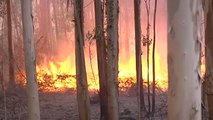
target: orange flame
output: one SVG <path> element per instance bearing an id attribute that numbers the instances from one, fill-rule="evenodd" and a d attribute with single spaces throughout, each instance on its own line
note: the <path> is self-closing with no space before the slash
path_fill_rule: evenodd
<path id="1" fill-rule="evenodd" d="M 71 64 L 71 57 L 69 56 L 64 59 L 65 60 L 56 61 L 52 61 L 44 62 L 43 64 L 39 65 L 36 66 L 37 74 L 37 80 L 39 88 L 39 90 L 46 91 L 55 92 L 60 91 L 64 91 L 68 89 L 71 89 L 76 90 L 76 83 L 75 68 L 76 67 Z M 121 91 L 125 91 L 129 89 L 130 87 L 136 83 L 136 79 L 135 58 L 133 55 L 128 61 L 122 62 L 124 61 L 119 61 L 119 72 L 118 76 L 119 84 L 119 88 Z M 163 90 L 167 90 L 167 71 L 161 68 L 165 68 L 165 65 L 162 67 L 159 54 L 156 54 L 156 81 L 156 85 Z M 88 87 L 89 91 L 97 91 L 99 88 L 98 75 L 96 74 L 94 79 L 92 74 L 89 70 L 87 74 L 88 82 Z M 147 83 L 147 77 L 146 79 L 147 73 L 147 66 L 144 58 L 143 60 L 143 73 L 144 83 Z M 152 84 L 152 66 L 150 66 L 150 71 L 149 69 L 150 77 L 150 84 Z M 27 82 L 22 79 L 20 84 L 25 85 L 26 83 Z M 97 73 L 98 73 L 96 69 L 95 73 Z"/>
<path id="2" fill-rule="evenodd" d="M 55 62 L 51 61 L 41 65 L 37 65 L 37 78 L 39 86 L 39 89 L 45 91 L 62 91 L 68 88 L 74 89 L 75 91 L 76 87 L 75 70 L 75 66 L 71 66 L 71 57 L 67 57 L 65 60 L 61 61 L 57 61 Z M 119 86 L 120 90 L 125 91 L 129 89 L 132 85 L 136 83 L 136 79 L 135 78 L 136 74 L 135 69 L 135 57 L 132 56 L 129 60 L 128 62 L 119 62 Z M 156 76 L 157 86 L 163 89 L 167 89 L 167 72 L 162 70 L 163 69 L 157 69 L 161 67 L 160 61 L 160 57 L 157 53 L 156 58 Z M 98 76 L 96 74 L 95 76 L 95 80 L 90 72 L 88 72 L 88 89 L 91 91 L 98 90 L 99 88 Z M 146 80 L 146 64 L 143 64 L 143 70 L 144 82 L 148 82 Z M 152 69 L 150 66 L 150 81 L 152 81 Z M 98 71 L 94 72 L 97 73 L 97 72 Z"/>

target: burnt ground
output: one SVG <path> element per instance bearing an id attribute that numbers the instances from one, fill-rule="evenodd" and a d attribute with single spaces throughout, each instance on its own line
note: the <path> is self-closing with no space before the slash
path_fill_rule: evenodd
<path id="1" fill-rule="evenodd" d="M 78 112 L 77 107 L 76 92 L 72 90 L 68 90 L 65 92 L 51 92 L 53 93 L 41 92 L 39 94 L 40 100 L 41 120 L 78 120 Z M 1 93 L 0 100 L 0 120 L 4 120 L 6 114 L 7 120 L 26 120 L 27 112 L 26 97 L 26 93 L 22 90 L 16 90 L 16 93 L 10 93 L 6 94 L 6 113 L 5 111 L 4 98 L 5 98 Z M 130 90 L 127 92 L 120 93 L 119 98 L 119 103 L 120 119 L 123 120 L 136 120 L 138 115 L 137 108 L 137 98 L 135 94 L 135 93 Z M 156 97 L 156 105 L 155 120 L 164 120 L 166 119 L 167 111 L 167 101 L 166 92 L 159 92 L 158 90 Z M 98 120 L 100 116 L 99 105 L 98 95 L 93 93 L 90 93 L 91 105 L 91 119 L 94 120 Z M 143 116 L 146 117 L 148 120 L 147 116 Z M 145 99 L 147 100 L 147 96 Z"/>

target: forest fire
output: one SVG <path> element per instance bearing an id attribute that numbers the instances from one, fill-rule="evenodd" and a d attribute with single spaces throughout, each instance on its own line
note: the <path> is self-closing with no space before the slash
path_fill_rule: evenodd
<path id="1" fill-rule="evenodd" d="M 72 27 L 70 31 L 66 31 L 63 35 L 57 34 L 54 41 L 58 41 L 51 43 L 54 45 L 50 47 L 56 49 L 57 57 L 55 57 L 60 59 L 48 59 L 37 64 L 37 79 L 39 90 L 44 91 L 63 91 L 67 89 L 72 89 L 76 90 L 75 61 L 74 63 L 75 56 L 70 51 L 74 51 L 74 49 L 69 47 L 74 46 L 74 32 Z M 133 11 L 131 7 L 127 7 L 131 4 L 133 7 L 133 2 L 127 1 L 122 3 L 120 10 L 119 29 L 119 72 L 118 76 L 119 84 L 119 89 L 122 91 L 126 91 L 130 88 L 135 85 L 136 81 L 135 52 L 135 43 L 134 23 L 133 19 L 129 19 L 134 17 Z M 156 27 L 157 33 L 156 38 L 157 36 L 159 42 L 156 46 L 155 64 L 156 80 L 156 86 L 163 90 L 167 90 L 168 81 L 167 68 L 167 63 L 166 56 L 167 52 L 166 48 L 167 44 L 166 23 L 166 18 L 162 17 L 158 17 L 157 25 Z M 90 60 L 88 53 L 88 42 L 89 41 L 85 40 L 85 58 L 89 91 L 97 91 L 99 88 L 97 63 L 97 59 L 95 45 L 91 47 L 94 59 L 92 61 L 93 65 L 93 70 L 91 70 Z M 85 15 L 85 31 L 93 31 L 95 26 L 93 22 L 95 19 L 93 8 L 92 4 L 84 9 L 90 13 Z M 142 70 L 144 82 L 144 87 L 148 86 L 147 85 L 147 71 L 146 49 L 145 51 L 146 46 L 142 46 L 142 50 L 144 53 L 142 60 L 143 64 Z M 152 44 L 150 47 L 150 56 L 149 73 L 150 87 L 152 84 L 152 59 L 151 55 L 152 51 Z M 142 16 L 142 36 L 146 35 L 145 34 L 146 26 L 146 18 Z M 23 85 L 27 84 L 25 78 L 21 78 L 21 84 Z M 165 11 L 166 4 L 162 4 L 162 11 Z M 167 15 L 163 12 L 157 16 L 165 16 Z M 55 23 L 55 32 L 57 33 L 58 26 Z M 150 31 L 150 39 L 153 35 L 153 31 Z M 66 43 L 69 39 L 71 43 Z M 145 11 L 141 14 L 146 15 Z M 41 51 L 37 53 L 43 54 Z M 44 45 L 41 42 L 40 46 Z M 65 50 L 70 50 L 69 53 Z M 87 5 L 88 1 L 85 1 Z M 44 31 L 40 33 L 45 33 Z M 152 26 L 152 23 L 149 24 Z M 40 18 L 44 18 L 44 16 Z M 45 52 L 48 50 L 44 50 Z M 66 36 L 67 38 L 63 37 Z M 51 50 L 48 51 L 51 52 Z"/>
<path id="2" fill-rule="evenodd" d="M 76 84 L 75 67 L 71 62 L 71 57 L 69 56 L 64 59 L 65 60 L 55 61 L 48 61 L 36 66 L 37 72 L 37 79 L 39 90 L 46 92 L 53 92 L 64 91 L 68 89 L 71 89 L 76 90 Z M 135 68 L 135 58 L 133 55 L 128 61 L 124 62 L 119 62 L 119 89 L 122 91 L 126 91 L 137 82 L 135 77 L 136 75 Z M 160 57 L 158 53 L 156 56 L 156 81 L 157 81 L 156 85 L 163 90 L 167 90 L 167 72 L 160 69 Z M 87 75 L 88 81 L 88 87 L 89 91 L 97 91 L 99 88 L 98 76 L 98 72 L 95 68 L 94 71 L 94 77 L 92 73 L 93 72 L 88 71 Z M 146 64 L 144 61 L 143 71 L 144 81 L 144 86 L 147 86 L 147 82 L 146 75 L 147 71 Z M 25 86 L 26 82 L 22 77 L 21 82 L 19 80 L 18 82 Z M 150 72 L 149 70 L 150 76 L 151 85 L 152 83 L 152 70 L 150 66 Z"/>
<path id="3" fill-rule="evenodd" d="M 71 66 L 70 59 L 72 58 L 68 57 L 63 61 L 59 61 L 55 62 L 51 61 L 46 64 L 40 65 L 37 66 L 37 78 L 40 90 L 49 91 L 62 91 L 68 88 L 74 89 L 75 91 L 76 87 L 75 70 L 75 66 Z M 135 74 L 136 74 L 135 69 L 135 62 L 134 57 L 130 57 L 129 63 L 119 63 L 119 86 L 120 90 L 125 91 L 129 88 L 134 84 L 136 83 Z M 160 70 L 157 70 L 156 72 L 157 86 L 163 89 L 163 90 L 167 89 L 167 81 L 166 83 L 167 77 L 167 73 Z M 92 73 L 88 73 L 88 87 L 90 91 L 94 91 L 99 89 L 98 77 L 97 74 L 95 74 L 95 78 L 94 79 Z M 143 67 L 143 71 L 145 77 L 146 75 L 146 67 Z M 158 66 L 161 64 L 156 61 L 156 66 Z M 150 74 L 151 76 L 152 74 L 152 69 L 149 70 Z M 152 81 L 152 77 L 150 76 L 150 80 Z M 147 82 L 145 78 L 145 83 Z M 159 56 L 156 57 L 159 59 Z M 95 73 L 99 72 L 95 71 Z"/>
<path id="4" fill-rule="evenodd" d="M 0 119 L 11 120 L 20 119 L 47 120 L 56 119 L 91 120 L 106 119 L 112 120 L 161 119 L 183 119 L 193 119 L 197 120 L 213 118 L 213 75 L 211 74 L 213 70 L 213 47 L 211 30 L 213 30 L 212 22 L 213 11 L 209 10 L 209 6 L 213 5 L 213 2 L 203 2 L 188 0 L 158 0 L 65 0 L 0 0 L 0 82 Z"/>

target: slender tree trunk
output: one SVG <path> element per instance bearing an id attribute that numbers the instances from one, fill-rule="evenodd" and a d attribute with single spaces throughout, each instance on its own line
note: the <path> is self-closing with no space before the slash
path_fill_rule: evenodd
<path id="1" fill-rule="evenodd" d="M 142 59 L 141 59 L 142 57 L 141 42 L 142 39 L 141 38 L 142 31 L 141 30 L 141 0 L 134 0 L 134 10 L 135 26 L 135 43 L 136 59 L 136 75 L 137 79 L 138 93 L 138 99 L 139 107 L 138 105 L 139 111 L 139 120 L 141 117 L 141 109 L 144 110 L 145 110 L 144 93 L 143 85 L 142 68 Z"/>
<path id="2" fill-rule="evenodd" d="M 55 34 L 54 40 L 53 38 L 52 41 L 53 48 L 52 52 L 53 50 L 53 54 L 55 57 L 56 51 L 55 51 L 57 44 L 59 44 L 60 34 L 59 35 L 58 22 L 58 16 L 57 18 L 58 14 L 57 1 L 59 0 L 54 0 L 50 1 L 52 2 L 53 13 L 53 17 L 55 26 L 55 29 L 53 34 Z"/>
<path id="3" fill-rule="evenodd" d="M 18 1 L 14 0 L 16 1 L 13 0 L 11 3 L 12 14 L 13 22 L 15 27 L 16 35 L 16 40 L 17 38 L 16 42 L 17 44 L 17 41 L 21 40 L 22 38 L 21 39 L 22 33 L 19 31 L 22 30 L 20 22 L 22 21 L 19 21 L 19 17 L 21 17 L 18 15 L 21 15 L 16 13 L 17 11 L 15 10 L 19 9 L 18 6 L 20 2 L 21 1 Z"/>
<path id="4" fill-rule="evenodd" d="M 58 13 L 58 9 L 56 5 L 56 4 L 58 0 L 54 0 L 53 2 L 52 0 L 53 8 L 53 12 L 54 16 L 53 14 L 54 17 L 55 27 L 56 41 L 58 41 L 60 38 L 58 27 L 58 16 L 57 18 Z"/>
<path id="5" fill-rule="evenodd" d="M 104 32 L 103 15 L 103 5 L 101 1 L 102 0 L 94 0 L 95 12 L 95 17 L 96 35 L 96 46 L 97 50 L 98 68 L 99 77 L 100 95 L 100 106 L 101 116 L 100 114 L 101 120 L 106 120 L 108 119 L 107 108 L 107 87 L 106 82 L 107 84 L 106 77 L 106 45 L 104 37 Z"/>
<path id="6" fill-rule="evenodd" d="M 168 120 L 201 120 L 201 82 L 199 74 L 200 70 L 200 52 L 201 30 L 201 5 L 200 0 L 168 0 L 168 73 L 169 81 L 168 104 Z"/>
<path id="7" fill-rule="evenodd" d="M 206 81 L 207 97 L 209 113 L 209 120 L 213 120 L 213 101 L 212 103 L 213 99 L 213 36 L 212 32 L 213 28 L 213 7 L 210 7 L 208 11 L 207 10 L 206 19 L 206 26 L 205 33 L 206 55 Z M 210 1 L 209 6 L 212 6 L 213 4 L 213 2 L 211 2 Z"/>
<path id="8" fill-rule="evenodd" d="M 129 28 L 129 24 L 130 24 L 128 20 L 129 20 L 129 15 L 128 11 L 129 13 L 128 8 L 126 5 L 125 12 L 127 12 L 123 15 L 125 15 L 125 18 L 121 20 L 125 21 L 124 22 L 125 30 L 124 28 L 124 33 L 125 39 L 124 37 L 125 51 L 125 57 L 126 61 L 124 61 L 128 63 L 130 58 L 130 44 L 129 46 L 130 40 L 129 41 L 130 38 L 129 31 L 127 31 Z"/>
<path id="9" fill-rule="evenodd" d="M 77 88 L 77 92 L 78 108 L 80 120 L 90 120 L 90 116 L 89 101 L 88 88 L 86 71 L 85 64 L 85 60 L 83 46 L 84 46 L 83 21 L 83 0 L 75 0 L 74 8 L 75 20 L 75 48 L 76 66 L 76 72 Z"/>
<path id="10" fill-rule="evenodd" d="M 38 20 L 39 18 L 38 22 L 39 20 L 39 35 L 43 37 L 44 38 L 43 42 L 44 41 L 43 43 L 45 44 L 45 48 L 42 49 L 45 49 L 41 52 L 44 52 L 48 58 L 51 58 L 52 54 L 51 45 L 50 28 L 50 3 L 49 5 L 50 1 L 48 0 L 40 0 L 39 3 L 39 15 Z"/>
<path id="11" fill-rule="evenodd" d="M 153 76 L 153 85 L 152 90 L 153 88 L 152 101 L 152 114 L 154 117 L 155 109 L 155 89 L 156 85 L 155 78 L 155 51 L 156 37 L 156 19 L 157 5 L 157 0 L 155 0 L 154 11 L 153 27 L 153 45 L 152 58 L 152 62 Z"/>
<path id="12" fill-rule="evenodd" d="M 10 0 L 6 0 L 7 2 L 7 19 L 8 23 L 7 21 L 8 29 L 8 44 L 9 60 L 9 85 L 8 90 L 10 90 L 14 89 L 15 85 L 15 82 L 14 69 L 13 53 L 13 48 L 12 33 L 12 26 L 11 13 L 11 9 L 10 5 L 11 7 L 11 2 Z"/>
<path id="13" fill-rule="evenodd" d="M 68 41 L 67 26 L 66 21 L 67 23 L 66 18 L 66 10 L 64 6 L 64 1 L 61 1 L 61 5 L 60 3 L 61 9 L 62 14 L 63 12 L 62 17 L 63 21 L 62 24 L 63 28 L 62 26 L 63 29 L 65 40 Z"/>
<path id="14" fill-rule="evenodd" d="M 1 91 L 2 94 L 0 95 L 4 97 L 4 120 L 7 120 L 7 106 L 6 102 L 7 104 L 6 98 L 5 85 L 4 74 L 3 69 L 4 71 L 4 57 L 3 48 L 4 42 L 3 38 L 4 40 L 4 34 L 3 36 L 4 32 L 4 16 L 2 16 L 2 20 L 1 29 L 2 27 L 1 32 L 1 38 L 0 36 L 1 40 L 1 50 L 2 50 L 0 54 L 0 77 L 1 89 L 2 93 Z"/>
<path id="15" fill-rule="evenodd" d="M 106 5 L 107 23 L 107 55 L 106 53 L 107 61 L 107 81 L 108 105 L 108 119 L 111 120 L 117 120 L 119 119 L 118 100 L 118 0 L 106 0 Z"/>
<path id="16" fill-rule="evenodd" d="M 25 66 L 26 68 L 27 86 L 27 94 L 28 112 L 28 120 L 40 120 L 39 100 L 38 93 L 36 77 L 36 68 L 35 51 L 34 46 L 33 31 L 33 27 L 32 8 L 32 0 L 21 0 L 22 16 L 23 31 L 24 45 Z"/>
<path id="17" fill-rule="evenodd" d="M 147 26 L 146 30 L 147 28 L 146 41 L 145 40 L 147 47 L 147 79 L 148 93 L 148 98 L 147 96 L 148 100 L 148 111 L 149 115 L 151 111 L 151 107 L 150 92 L 150 81 L 149 77 L 150 79 L 149 75 L 150 77 L 149 71 L 150 67 L 149 69 L 149 63 L 150 65 L 149 60 L 150 62 L 149 58 L 150 44 L 150 0 L 145 0 L 145 3 L 147 15 Z"/>

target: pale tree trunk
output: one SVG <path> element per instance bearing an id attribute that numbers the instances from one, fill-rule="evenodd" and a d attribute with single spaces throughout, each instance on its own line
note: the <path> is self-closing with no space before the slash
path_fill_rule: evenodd
<path id="1" fill-rule="evenodd" d="M 168 103 L 168 120 L 201 120 L 201 82 L 199 74 L 200 72 L 200 52 L 201 30 L 201 11 L 202 7 L 200 1 L 201 0 L 168 0 L 168 76 L 169 80 Z"/>
<path id="2" fill-rule="evenodd" d="M 85 64 L 85 59 L 83 47 L 84 46 L 83 21 L 83 0 L 75 0 L 74 6 L 75 24 L 75 51 L 76 67 L 76 71 L 77 89 L 77 96 L 78 106 L 79 116 L 80 120 L 90 120 L 89 98 L 88 91 L 88 87 L 86 71 Z"/>
<path id="3" fill-rule="evenodd" d="M 10 0 L 6 0 L 7 2 L 7 19 L 8 23 L 7 21 L 8 31 L 8 44 L 9 60 L 9 85 L 8 90 L 10 90 L 14 89 L 15 85 L 15 82 L 14 69 L 13 53 L 13 48 L 12 33 L 12 27 L 11 12 L 11 2 Z"/>
<path id="4" fill-rule="evenodd" d="M 97 54 L 98 64 L 98 70 L 99 78 L 100 94 L 100 108 L 101 116 L 100 114 L 101 120 L 106 120 L 108 119 L 107 110 L 107 87 L 106 82 L 107 84 L 106 77 L 106 45 L 104 37 L 104 33 L 103 16 L 103 5 L 101 1 L 102 0 L 94 0 L 95 12 L 95 18 L 96 34 L 95 33 L 96 41 Z"/>
<path id="5" fill-rule="evenodd" d="M 25 65 L 26 69 L 27 85 L 27 95 L 28 113 L 28 120 L 40 120 L 40 116 L 39 103 L 38 93 L 36 77 L 36 68 L 35 51 L 34 46 L 33 31 L 33 27 L 32 8 L 32 0 L 21 0 L 22 16 L 23 31 L 24 47 Z"/>
<path id="6" fill-rule="evenodd" d="M 106 45 L 107 53 L 106 55 L 107 59 L 107 66 L 106 64 L 107 72 L 107 84 L 108 106 L 108 119 L 111 120 L 117 120 L 119 119 L 118 100 L 118 0 L 106 0 L 106 5 L 107 23 L 107 47 Z"/>
<path id="7" fill-rule="evenodd" d="M 210 6 L 208 11 L 205 12 L 207 12 L 206 17 L 206 25 L 205 34 L 206 50 L 206 77 L 205 75 L 206 81 L 207 97 L 209 113 L 209 120 L 213 120 L 213 101 L 212 103 L 213 99 L 213 36 L 212 32 L 213 28 L 213 7 L 212 9 L 213 2 L 210 2 L 209 5 Z"/>
<path id="8" fill-rule="evenodd" d="M 141 26 L 141 0 L 134 0 L 134 10 L 135 26 L 135 44 L 136 60 L 136 74 L 137 80 L 138 96 L 138 101 L 139 107 L 138 105 L 139 115 L 139 120 L 141 117 L 141 109 L 144 110 L 145 110 L 144 95 L 143 83 L 142 70 L 142 61 L 141 56 L 142 58 L 141 42 L 141 33 L 142 35 Z"/>

